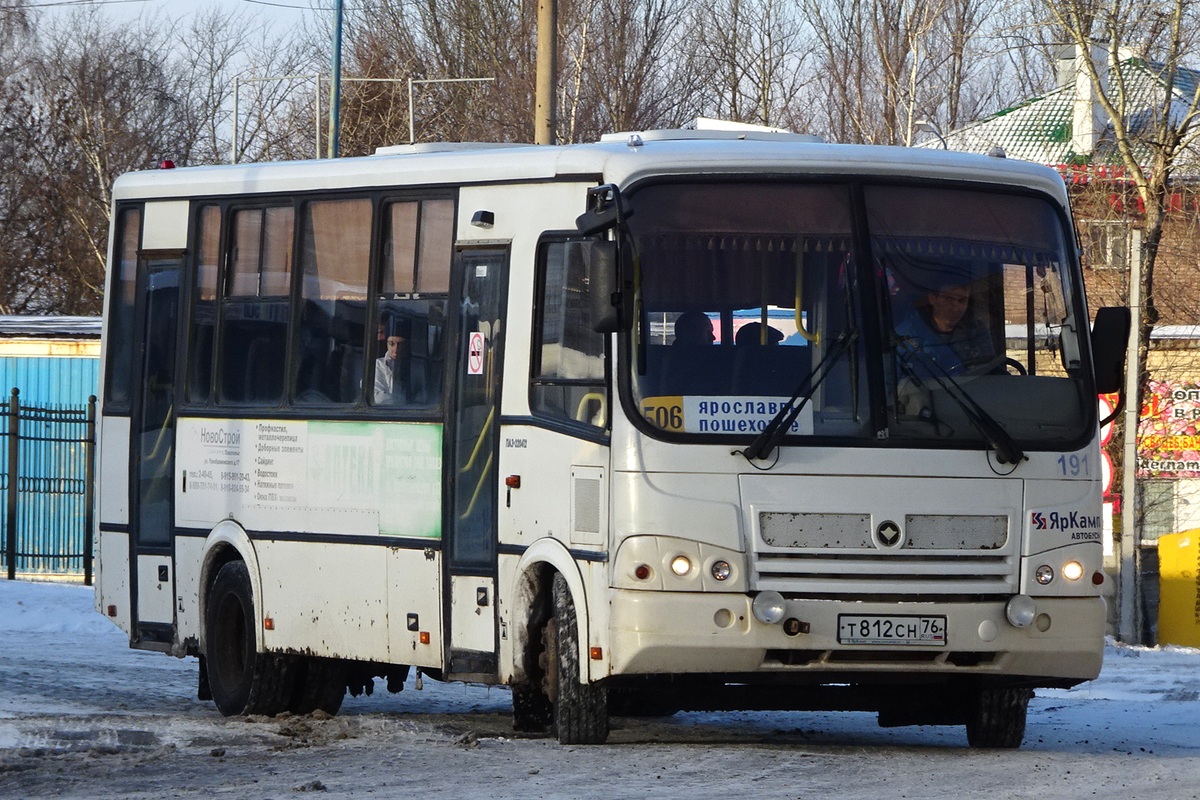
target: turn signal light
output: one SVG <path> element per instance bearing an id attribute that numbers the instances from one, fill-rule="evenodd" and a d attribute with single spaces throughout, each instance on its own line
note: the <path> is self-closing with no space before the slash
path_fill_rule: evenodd
<path id="1" fill-rule="evenodd" d="M 273 618 L 269 617 L 264 617 L 263 623 L 264 629 L 269 631 L 274 630 L 274 623 Z"/>
<path id="2" fill-rule="evenodd" d="M 421 644 L 426 645 L 430 644 L 430 633 L 427 631 L 421 631 L 419 634 L 419 640 Z"/>

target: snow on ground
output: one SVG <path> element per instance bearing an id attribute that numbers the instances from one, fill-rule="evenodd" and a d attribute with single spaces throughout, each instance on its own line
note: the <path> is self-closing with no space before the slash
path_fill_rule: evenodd
<path id="1" fill-rule="evenodd" d="M 592 798 L 596 797 L 727 798 L 734 792 L 761 798 L 1085 798 L 1107 796 L 1172 799 L 1200 797 L 1200 651 L 1181 648 L 1131 648 L 1109 645 L 1102 677 L 1070 691 L 1042 690 L 1031 705 L 1025 745 L 1020 751 L 970 751 L 960 727 L 879 729 L 873 715 L 857 713 L 687 713 L 656 720 L 616 719 L 609 745 L 598 747 L 560 747 L 556 742 L 512 733 L 507 689 L 426 683 L 420 692 L 411 681 L 399 695 L 349 698 L 336 718 L 221 718 L 211 703 L 195 700 L 196 662 L 128 649 L 124 634 L 93 610 L 91 590 L 80 586 L 0 581 L 0 798 L 73 797 L 285 798 L 314 793 L 323 798 Z"/>

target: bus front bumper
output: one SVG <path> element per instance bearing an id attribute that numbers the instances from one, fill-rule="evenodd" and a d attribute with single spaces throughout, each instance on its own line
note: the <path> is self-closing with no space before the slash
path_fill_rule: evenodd
<path id="1" fill-rule="evenodd" d="M 1050 685 L 1093 679 L 1099 674 L 1103 652 L 1106 614 L 1103 598 L 1035 598 L 1037 620 L 1026 628 L 1018 628 L 1007 622 L 1004 601 L 871 603 L 842 600 L 789 599 L 784 619 L 795 620 L 790 635 L 783 624 L 762 623 L 752 613 L 750 596 L 738 594 L 650 592 L 613 589 L 611 594 L 610 675 L 650 675 L 705 673 L 795 672 L 872 675 L 884 680 L 884 673 L 970 674 L 1045 678 Z M 839 619 L 894 618 L 903 616 L 945 618 L 944 644 L 850 644 L 839 642 Z"/>

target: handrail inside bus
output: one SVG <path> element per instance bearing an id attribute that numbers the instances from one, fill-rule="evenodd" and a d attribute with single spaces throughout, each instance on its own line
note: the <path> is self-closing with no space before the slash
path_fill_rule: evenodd
<path id="1" fill-rule="evenodd" d="M 795 324 L 797 331 L 803 338 L 815 345 L 820 343 L 820 333 L 810 333 L 804 328 L 802 317 L 803 273 L 803 255 L 802 251 L 797 255 L 794 304 Z"/>
<path id="2" fill-rule="evenodd" d="M 600 407 L 600 412 L 602 419 L 607 420 L 606 398 L 603 393 L 597 392 L 589 392 L 584 394 L 579 403 L 577 409 L 575 416 L 575 420 L 579 422 L 585 422 L 587 403 L 594 401 L 598 402 Z"/>
<path id="3" fill-rule="evenodd" d="M 472 468 L 478 455 L 482 448 L 494 418 L 495 410 L 495 404 L 489 409 L 489 413 L 482 427 L 471 455 L 467 463 L 460 469 L 460 473 L 466 473 Z"/>
<path id="4" fill-rule="evenodd" d="M 483 467 L 470 501 L 467 507 L 459 517 L 460 520 L 465 520 L 471 515 L 490 470 L 493 460 L 494 454 L 490 453 Z"/>

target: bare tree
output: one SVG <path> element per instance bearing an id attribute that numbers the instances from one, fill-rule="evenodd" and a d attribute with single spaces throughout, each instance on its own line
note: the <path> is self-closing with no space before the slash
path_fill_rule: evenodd
<path id="1" fill-rule="evenodd" d="M 807 80 L 804 61 L 810 48 L 795 5 L 781 0 L 717 0 L 712 3 L 698 3 L 693 6 L 692 40 L 689 69 L 703 80 L 700 113 L 744 122 L 771 125 L 787 124 L 795 115 L 794 102 Z"/>

